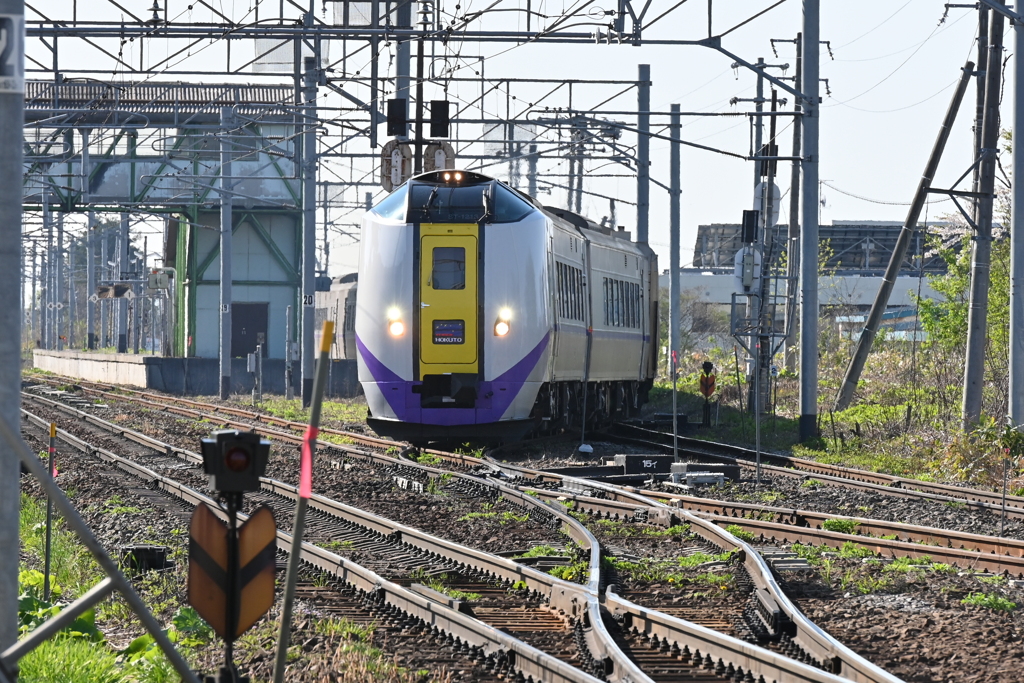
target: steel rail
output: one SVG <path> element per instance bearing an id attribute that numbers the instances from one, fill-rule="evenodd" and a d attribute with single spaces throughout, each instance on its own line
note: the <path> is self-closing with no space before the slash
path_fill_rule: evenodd
<path id="1" fill-rule="evenodd" d="M 483 648 L 486 653 L 515 652 L 514 665 L 524 676 L 534 676 L 539 681 L 556 681 L 560 683 L 590 683 L 599 680 L 560 660 L 449 606 L 391 582 L 373 572 L 322 548 L 303 541 L 301 548 L 303 561 L 335 576 L 363 592 L 375 594 L 377 601 L 393 605 L 413 617 L 458 639 Z M 177 481 L 163 476 L 144 466 L 93 445 L 63 429 L 57 429 L 58 438 L 81 451 L 94 456 L 139 479 L 194 506 L 205 503 L 223 520 L 226 516 L 214 500 Z M 536 584 L 539 578 L 551 584 L 561 584 L 565 595 L 574 593 L 573 585 L 527 567 L 522 567 L 522 580 Z M 434 539 L 438 544 L 430 546 L 444 551 L 447 557 L 475 557 L 481 553 L 441 539 Z M 41 428 L 49 428 L 49 422 L 23 409 L 22 413 L 29 422 Z M 291 534 L 278 529 L 277 536 L 281 548 L 291 548 Z M 400 532 L 425 537 L 430 535 L 405 527 Z M 584 595 L 584 605 L 590 596 L 578 586 L 574 589 Z M 275 481 L 277 487 L 294 488 Z M 239 517 L 244 521 L 248 517 L 240 512 Z M 575 607 L 570 600 L 570 610 Z"/>
<path id="2" fill-rule="evenodd" d="M 756 591 L 760 611 L 768 616 L 768 620 L 781 621 L 779 603 L 775 595 L 795 613 L 785 621 L 799 626 L 792 641 L 825 667 L 841 671 L 840 677 L 793 660 L 786 660 L 790 668 L 779 681 L 831 681 L 852 680 L 865 683 L 898 683 L 899 679 L 861 659 L 810 622 L 789 603 L 771 577 L 767 564 L 748 546 L 715 525 L 683 511 L 677 511 L 704 537 L 714 544 L 744 550 L 744 562 L 748 571 L 758 584 L 767 586 Z M 601 655 L 614 663 L 608 680 L 636 683 L 650 679 L 628 659 L 628 667 L 622 665 L 623 654 L 612 642 L 602 624 L 599 599 L 600 556 L 591 553 L 590 582 L 587 588 L 588 647 L 594 655 Z M 343 454 L 387 466 L 396 466 L 420 469 L 430 476 L 448 475 L 463 478 L 478 485 L 490 483 L 505 495 L 522 496 L 518 500 L 543 507 L 557 516 L 577 522 L 566 514 L 562 506 L 546 505 L 534 496 L 488 480 L 456 472 L 451 472 L 378 454 L 361 451 L 325 441 L 322 447 L 339 451 Z M 26 394 L 27 398 L 44 402 L 125 437 L 170 453 L 177 453 L 183 450 L 49 399 Z M 704 630 L 692 623 L 665 615 L 659 615 L 671 628 L 670 638 L 680 649 L 697 650 L 706 637 Z M 713 631 L 718 639 L 721 665 L 750 671 L 749 649 L 754 646 Z M 646 506 L 660 507 L 654 514 L 657 518 L 670 520 L 671 508 L 634 494 L 624 494 Z M 758 663 L 771 670 L 778 655 L 771 654 Z M 298 442 L 299 436 L 274 432 L 274 436 Z M 486 461 L 466 456 L 464 461 L 486 466 Z M 549 475 L 551 481 L 564 481 L 571 478 Z M 586 486 L 594 483 L 577 480 L 576 486 Z M 637 607 L 644 613 L 651 613 L 649 609 Z M 592 539 L 589 531 L 578 525 Z M 592 547 L 598 547 L 594 539 Z"/>

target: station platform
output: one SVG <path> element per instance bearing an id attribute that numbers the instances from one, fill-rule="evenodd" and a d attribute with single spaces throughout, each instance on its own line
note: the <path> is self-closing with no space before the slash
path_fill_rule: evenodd
<path id="1" fill-rule="evenodd" d="M 118 354 L 72 351 L 58 351 L 35 349 L 33 353 L 33 367 L 60 375 L 91 381 L 130 386 L 183 395 L 216 395 L 219 390 L 219 364 L 217 358 L 180 358 L 138 354 Z M 337 398 L 351 398 L 361 393 L 355 360 L 332 360 L 325 395 Z M 285 361 L 281 359 L 263 359 L 263 392 L 269 394 L 285 394 Z M 254 375 L 246 370 L 246 358 L 233 358 L 231 372 L 231 391 L 236 394 L 251 393 L 254 383 Z M 299 362 L 293 364 L 293 388 L 298 396 L 301 388 L 301 372 Z"/>

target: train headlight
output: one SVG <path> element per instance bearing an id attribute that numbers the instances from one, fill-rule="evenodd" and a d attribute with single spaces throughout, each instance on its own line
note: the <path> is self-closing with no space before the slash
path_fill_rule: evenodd
<path id="1" fill-rule="evenodd" d="M 497 321 L 495 324 L 494 331 L 495 335 L 501 337 L 505 336 L 510 332 L 511 310 L 507 308 L 502 308 L 499 312 Z"/>
<path id="2" fill-rule="evenodd" d="M 392 307 L 387 311 L 388 325 L 388 329 L 390 334 L 395 337 L 401 337 L 404 333 L 404 324 L 401 319 L 400 311 L 396 308 Z"/>

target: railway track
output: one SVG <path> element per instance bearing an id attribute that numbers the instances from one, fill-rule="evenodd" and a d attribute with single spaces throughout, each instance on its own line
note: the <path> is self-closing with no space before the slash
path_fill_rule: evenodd
<path id="1" fill-rule="evenodd" d="M 598 595 L 605 610 L 621 627 L 623 636 L 610 645 L 607 639 L 588 644 L 596 671 L 602 669 L 608 680 L 648 680 L 635 663 L 637 655 L 630 650 L 623 655 L 620 649 L 629 645 L 629 634 L 643 634 L 665 660 L 664 675 L 651 675 L 650 680 L 674 680 L 681 660 L 703 667 L 710 659 L 712 672 L 753 672 L 767 680 L 834 680 L 826 672 L 812 667 L 791 671 L 792 659 L 686 621 L 636 605 L 610 590 L 600 591 L 600 557 L 592 551 L 589 583 L 585 596 L 577 598 L 576 613 L 591 629 L 591 640 L 601 634 L 603 621 Z M 677 511 L 716 544 L 744 551 L 746 567 L 759 586 L 755 593 L 759 607 L 755 612 L 774 636 L 783 640 L 796 657 L 839 673 L 850 681 L 894 681 L 898 680 L 854 654 L 809 622 L 788 601 L 774 583 L 767 565 L 747 546 L 711 523 Z M 349 446 L 325 443 L 324 448 L 351 457 L 386 466 L 417 469 L 426 477 L 455 476 L 480 484 L 482 478 L 402 461 L 378 453 L 362 452 Z M 42 402 L 95 425 L 103 425 L 105 420 L 55 401 L 29 395 L 27 399 Z M 179 450 L 107 422 L 105 429 L 137 442 L 145 442 L 165 452 Z M 492 481 L 487 483 L 536 504 L 544 505 L 536 497 Z M 654 520 L 671 521 L 666 505 L 651 516 Z M 485 461 L 468 458 L 459 460 L 472 467 L 487 466 Z M 294 434 L 275 431 L 270 437 L 299 440 Z M 622 671 L 635 671 L 633 678 L 624 677 Z M 551 604 L 559 604 L 553 595 Z M 551 481 L 564 481 L 559 476 Z M 579 609 L 584 602 L 587 610 Z"/>
<path id="2" fill-rule="evenodd" d="M 1001 510 L 1003 502 L 1002 493 L 925 481 L 817 462 L 803 458 L 761 452 L 762 469 L 766 473 L 785 477 L 812 478 L 825 484 L 881 493 L 886 495 L 967 503 L 978 509 Z M 756 452 L 747 448 L 679 436 L 680 455 L 705 461 L 739 464 L 747 468 L 755 467 Z M 616 424 L 605 435 L 620 442 L 652 447 L 661 452 L 672 452 L 672 434 L 630 424 Z M 1007 516 L 1024 517 L 1024 497 L 1006 495 Z"/>

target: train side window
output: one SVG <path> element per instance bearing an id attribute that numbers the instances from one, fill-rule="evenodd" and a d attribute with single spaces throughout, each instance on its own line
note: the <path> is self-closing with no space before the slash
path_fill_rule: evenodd
<path id="1" fill-rule="evenodd" d="M 434 247 L 432 251 L 433 262 L 431 276 L 431 286 L 436 290 L 460 290 L 465 289 L 466 279 L 466 259 L 464 247 Z"/>
<path id="2" fill-rule="evenodd" d="M 575 279 L 577 284 L 577 288 L 580 294 L 577 301 L 577 319 L 581 321 L 585 321 L 585 309 L 584 305 L 585 297 L 585 290 L 583 284 L 583 279 L 582 270 L 578 269 L 574 269 L 575 273 Z"/>

